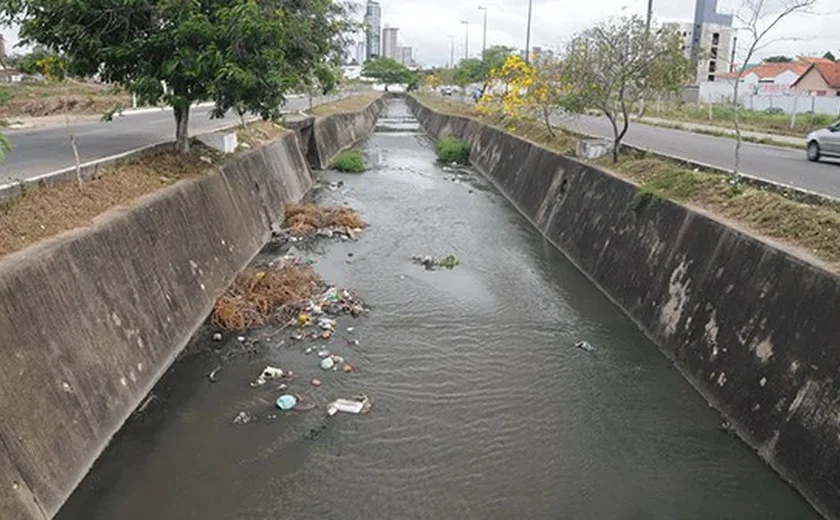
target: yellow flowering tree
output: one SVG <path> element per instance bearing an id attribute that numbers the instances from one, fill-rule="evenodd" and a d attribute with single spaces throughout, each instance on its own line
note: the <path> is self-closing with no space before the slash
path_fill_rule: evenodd
<path id="1" fill-rule="evenodd" d="M 538 117 L 542 120 L 551 136 L 555 136 L 554 130 L 551 124 L 551 117 L 556 111 L 564 106 L 564 99 L 568 99 L 571 87 L 563 72 L 563 62 L 549 55 L 540 57 L 530 64 L 517 56 L 509 56 L 501 68 L 491 71 L 489 87 L 479 103 L 479 111 L 485 115 L 498 116 L 510 120 L 525 118 Z"/>

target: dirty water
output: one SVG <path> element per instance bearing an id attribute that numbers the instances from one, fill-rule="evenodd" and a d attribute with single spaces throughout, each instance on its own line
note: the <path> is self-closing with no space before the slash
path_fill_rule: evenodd
<path id="1" fill-rule="evenodd" d="M 359 241 L 323 241 L 310 253 L 324 279 L 357 292 L 373 308 L 367 318 L 342 317 L 328 348 L 354 365 L 355 373 L 324 372 L 306 347 L 326 342 L 291 342 L 288 331 L 269 329 L 246 334 L 248 341 L 272 334 L 247 355 L 232 358 L 208 380 L 219 359 L 208 352 L 209 338 L 177 363 L 154 390 L 155 399 L 123 429 L 58 516 L 62 520 L 101 519 L 444 519 L 448 518 L 677 519 L 806 519 L 818 516 L 749 449 L 720 430 L 721 420 L 638 329 L 480 177 L 435 166 L 432 142 L 415 130 L 404 103 L 391 101 L 376 133 L 362 145 L 372 169 L 360 176 L 323 172 L 323 182 L 343 180 L 341 188 L 319 192 L 319 201 L 357 208 L 370 225 Z M 252 389 L 249 384 L 267 364 L 298 373 L 289 386 L 317 409 L 284 415 L 273 404 L 281 393 L 271 384 Z M 325 420 L 326 402 L 361 393 L 371 397 L 370 415 L 340 414 Z M 460 266 L 429 271 L 411 261 L 412 255 L 458 256 Z M 254 419 L 246 424 L 231 424 L 243 410 Z M 313 376 L 323 380 L 320 389 L 308 384 Z M 592 351 L 574 346 L 583 340 L 592 345 Z M 353 346 L 340 336 L 359 340 Z"/>

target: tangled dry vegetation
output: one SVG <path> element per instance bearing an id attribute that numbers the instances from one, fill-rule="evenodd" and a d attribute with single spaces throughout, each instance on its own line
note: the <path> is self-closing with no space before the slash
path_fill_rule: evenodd
<path id="1" fill-rule="evenodd" d="M 366 224 L 356 211 L 348 208 L 330 207 L 325 207 L 312 203 L 289 203 L 286 208 L 284 228 L 290 236 L 308 236 L 321 229 L 350 229 L 365 228 Z"/>
<path id="2" fill-rule="evenodd" d="M 231 331 L 242 331 L 266 325 L 272 316 L 279 316 L 283 322 L 296 312 L 297 307 L 305 301 L 317 295 L 321 289 L 322 281 L 310 266 L 303 264 L 287 264 L 279 267 L 261 270 L 247 269 L 238 275 L 234 282 L 216 302 L 211 317 L 212 325 L 219 329 Z"/>

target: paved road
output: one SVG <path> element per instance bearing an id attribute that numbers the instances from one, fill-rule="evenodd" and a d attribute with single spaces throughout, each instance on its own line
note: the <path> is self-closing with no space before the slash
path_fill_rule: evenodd
<path id="1" fill-rule="evenodd" d="M 741 171 L 749 175 L 840 198 L 840 161 L 826 160 L 819 163 L 810 163 L 805 159 L 804 140 L 802 150 L 798 150 L 746 143 L 742 144 Z M 631 123 L 625 143 L 727 169 L 734 168 L 734 140 L 635 123 Z M 557 121 L 558 125 L 580 132 L 609 138 L 612 134 L 609 122 L 603 117 L 582 116 L 577 119 Z"/>
<path id="2" fill-rule="evenodd" d="M 155 143 L 174 139 L 174 119 L 171 110 L 127 114 L 110 122 L 90 121 L 78 122 L 75 126 L 77 144 L 82 162 L 103 158 Z M 0 165 L 0 184 L 23 179 L 75 165 L 67 127 L 57 127 L 15 131 L 11 130 L 6 133 L 14 149 Z M 236 122 L 235 118 L 209 119 L 210 107 L 196 107 L 191 111 L 190 124 L 191 135 L 209 132 Z M 285 110 L 294 111 L 308 108 L 308 97 L 289 99 Z M 318 98 L 315 102 L 326 102 L 325 98 Z"/>

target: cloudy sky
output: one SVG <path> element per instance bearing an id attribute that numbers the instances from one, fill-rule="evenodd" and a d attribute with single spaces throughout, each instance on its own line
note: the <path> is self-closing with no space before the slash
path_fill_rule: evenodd
<path id="1" fill-rule="evenodd" d="M 426 65 L 445 65 L 449 59 L 450 45 L 448 35 L 454 35 L 456 60 L 463 56 L 465 28 L 459 21 L 467 19 L 470 23 L 469 51 L 472 56 L 480 55 L 482 40 L 482 12 L 477 9 L 479 5 L 488 7 L 488 45 L 502 44 L 518 48 L 524 47 L 528 0 L 381 0 L 383 24 L 399 27 L 400 44 L 414 46 L 417 50 L 417 60 Z M 647 0 L 533 0 L 532 44 L 546 48 L 559 48 L 574 33 L 599 21 L 625 12 L 643 14 L 647 7 Z M 787 39 L 769 47 L 762 55 L 783 54 L 822 54 L 829 50 L 840 56 L 840 0 L 817 0 L 813 15 L 796 15 L 788 18 L 770 35 Z M 694 0 L 654 0 L 655 18 L 660 21 L 693 21 Z M 734 13 L 743 0 L 719 0 L 719 12 Z M 768 0 L 767 4 L 772 7 L 785 0 Z"/>
<path id="2" fill-rule="evenodd" d="M 445 65 L 449 61 L 450 45 L 448 35 L 454 35 L 456 61 L 463 56 L 464 48 L 465 27 L 459 20 L 470 21 L 469 48 L 471 56 L 480 56 L 482 40 L 482 11 L 477 10 L 479 5 L 488 7 L 488 45 L 501 44 L 517 48 L 524 48 L 528 0 L 381 0 L 383 24 L 399 27 L 400 44 L 413 46 L 416 50 L 416 59 L 425 65 Z M 559 48 L 575 33 L 601 20 L 627 12 L 642 14 L 646 11 L 647 0 L 533 0 L 532 45 L 547 48 Z M 782 39 L 761 51 L 759 57 L 778 54 L 795 55 L 821 55 L 828 50 L 840 57 L 840 0 L 817 0 L 812 14 L 797 14 L 785 19 L 771 34 L 772 39 Z M 694 0 L 654 0 L 655 17 L 659 21 L 693 21 Z M 719 0 L 719 12 L 735 13 L 744 0 Z M 14 52 L 13 45 L 17 43 L 17 32 L 8 28 L 1 31 L 7 42 L 7 52 Z M 769 12 L 786 0 L 767 0 Z"/>

